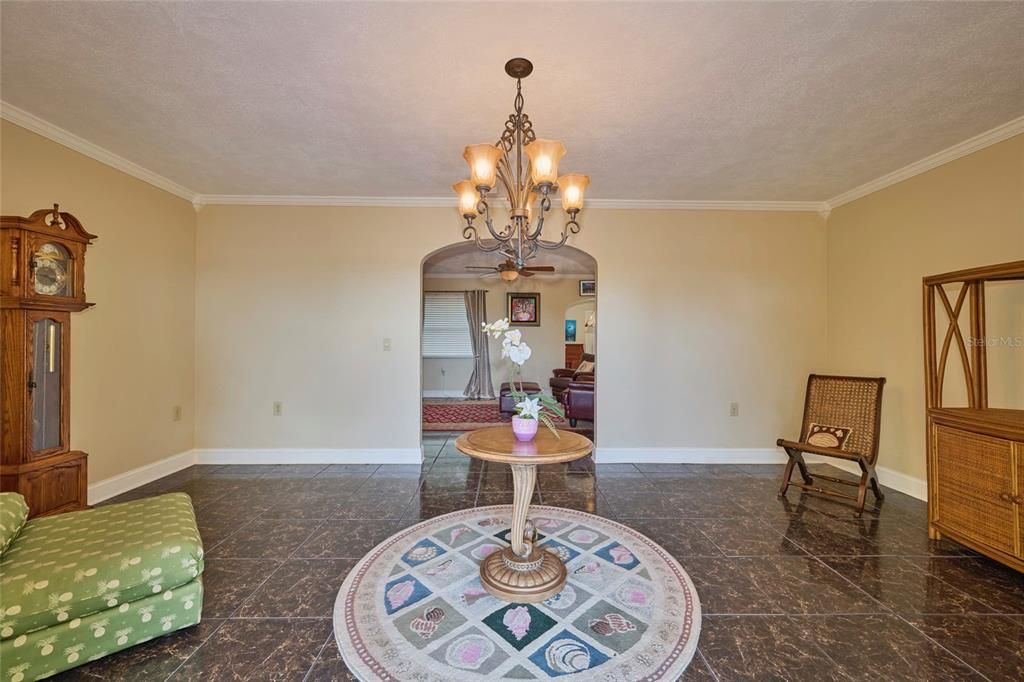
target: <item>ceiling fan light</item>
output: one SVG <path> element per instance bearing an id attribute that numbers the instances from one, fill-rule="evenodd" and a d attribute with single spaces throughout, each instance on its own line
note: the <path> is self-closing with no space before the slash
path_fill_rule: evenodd
<path id="1" fill-rule="evenodd" d="M 537 139 L 525 146 L 525 151 L 530 161 L 531 179 L 536 186 L 554 185 L 558 176 L 558 165 L 561 158 L 566 152 L 566 148 L 561 141 Z"/>
<path id="2" fill-rule="evenodd" d="M 501 279 L 507 282 L 512 282 L 518 279 L 519 275 L 518 271 L 514 270 L 501 270 L 500 275 Z"/>
<path id="3" fill-rule="evenodd" d="M 452 188 L 458 196 L 458 209 L 460 214 L 465 218 L 475 218 L 478 214 L 478 205 L 480 198 L 479 192 L 471 181 L 467 180 L 463 180 L 454 184 Z"/>
<path id="4" fill-rule="evenodd" d="M 474 144 L 466 147 L 463 156 L 470 168 L 470 180 L 475 188 L 485 188 L 489 190 L 495 186 L 498 166 L 498 162 L 503 153 L 502 149 L 492 144 Z"/>
<path id="5" fill-rule="evenodd" d="M 571 213 L 581 210 L 583 206 L 585 189 L 589 184 L 589 176 L 581 174 L 566 174 L 558 179 L 558 185 L 561 196 L 563 210 Z"/>

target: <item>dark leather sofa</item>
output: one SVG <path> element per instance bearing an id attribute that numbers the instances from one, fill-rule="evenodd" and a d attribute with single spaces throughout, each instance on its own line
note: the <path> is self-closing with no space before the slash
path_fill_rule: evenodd
<path id="1" fill-rule="evenodd" d="M 563 394 L 571 383 L 575 381 L 586 380 L 593 382 L 595 377 L 595 373 L 581 372 L 570 369 L 558 368 L 553 370 L 553 375 L 549 382 L 552 394 L 557 400 L 562 401 Z M 594 354 L 584 353 L 581 358 L 582 361 L 597 362 Z"/>
<path id="2" fill-rule="evenodd" d="M 569 420 L 570 426 L 575 427 L 578 420 L 594 421 L 595 385 L 594 379 L 592 375 L 588 377 L 581 377 L 581 380 L 572 382 L 567 386 L 562 399 L 565 409 L 566 416 Z"/>

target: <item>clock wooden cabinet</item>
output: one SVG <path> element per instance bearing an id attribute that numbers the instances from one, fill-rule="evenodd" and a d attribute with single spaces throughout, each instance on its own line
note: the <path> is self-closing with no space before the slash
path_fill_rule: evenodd
<path id="1" fill-rule="evenodd" d="M 70 450 L 70 315 L 93 305 L 86 301 L 84 286 L 86 248 L 96 236 L 87 232 L 75 217 L 54 207 L 37 211 L 28 217 L 0 216 L 0 423 L 0 490 L 19 492 L 26 497 L 32 517 L 84 508 L 87 503 L 87 453 Z"/>

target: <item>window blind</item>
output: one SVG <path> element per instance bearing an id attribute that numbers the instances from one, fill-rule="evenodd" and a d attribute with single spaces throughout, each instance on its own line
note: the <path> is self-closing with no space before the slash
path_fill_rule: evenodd
<path id="1" fill-rule="evenodd" d="M 464 295 L 462 292 L 424 292 L 424 299 L 422 350 L 422 356 L 429 358 L 473 358 L 473 353 Z"/>

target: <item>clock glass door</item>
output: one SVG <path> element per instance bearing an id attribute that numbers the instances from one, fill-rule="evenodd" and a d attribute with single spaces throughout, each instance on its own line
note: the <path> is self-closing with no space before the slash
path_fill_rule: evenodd
<path id="1" fill-rule="evenodd" d="M 32 408 L 32 451 L 37 452 L 61 447 L 63 405 L 61 380 L 63 352 L 63 325 L 60 321 L 50 318 L 40 318 L 32 321 L 32 368 L 29 386 Z"/>

